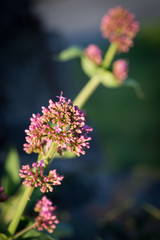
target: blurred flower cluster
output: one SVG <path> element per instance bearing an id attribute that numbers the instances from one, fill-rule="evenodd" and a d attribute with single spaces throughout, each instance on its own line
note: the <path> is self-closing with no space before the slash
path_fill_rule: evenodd
<path id="1" fill-rule="evenodd" d="M 124 81 L 128 76 L 128 65 L 126 61 L 122 59 L 118 59 L 120 60 L 116 60 L 113 64 L 113 73 L 114 75 L 120 83 Z"/>
<path id="2" fill-rule="evenodd" d="M 110 42 L 113 42 L 117 44 L 119 52 L 128 52 L 129 48 L 133 46 L 133 39 L 136 35 L 136 34 L 139 30 L 139 23 L 135 20 L 135 16 L 126 9 L 125 9 L 120 6 L 117 7 L 109 10 L 107 14 L 102 18 L 101 27 L 102 34 L 104 38 L 108 38 Z"/>
<path id="3" fill-rule="evenodd" d="M 43 196 L 41 200 L 39 200 L 35 206 L 34 211 L 39 213 L 35 220 L 36 224 L 35 228 L 39 228 L 37 229 L 41 231 L 44 229 L 45 229 L 50 233 L 52 233 L 56 227 L 56 225 L 54 225 L 59 223 L 59 221 L 54 213 L 54 212 L 56 208 L 55 206 L 52 206 L 52 202 L 45 196 Z"/>

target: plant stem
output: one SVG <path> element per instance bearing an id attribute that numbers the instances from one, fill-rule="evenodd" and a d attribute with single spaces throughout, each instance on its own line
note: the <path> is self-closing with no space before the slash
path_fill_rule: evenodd
<path id="1" fill-rule="evenodd" d="M 57 149 L 58 144 L 55 142 L 54 141 L 51 145 L 51 146 L 48 152 L 47 153 L 46 158 L 49 158 L 50 162 L 52 160 L 55 153 Z"/>
<path id="2" fill-rule="evenodd" d="M 73 102 L 74 102 L 74 105 L 76 105 L 80 108 L 81 108 L 91 95 L 98 86 L 100 83 L 98 75 L 96 75 L 92 77 L 80 92 Z"/>
<path id="3" fill-rule="evenodd" d="M 105 55 L 104 57 L 103 66 L 103 67 L 108 68 L 110 65 L 117 51 L 117 44 L 115 43 L 111 43 L 108 50 Z"/>
<path id="4" fill-rule="evenodd" d="M 19 223 L 21 216 L 23 213 L 29 199 L 29 198 L 31 195 L 34 189 L 33 187 L 26 187 L 23 194 L 18 206 L 17 205 L 17 210 L 14 216 L 14 217 L 9 225 L 8 230 L 8 232 L 12 235 L 14 235 L 15 232 Z"/>
<path id="5" fill-rule="evenodd" d="M 15 239 L 22 235 L 30 230 L 35 226 L 36 226 L 36 225 L 35 221 L 34 223 L 30 225 L 16 234 L 9 240 L 11 240 Z"/>

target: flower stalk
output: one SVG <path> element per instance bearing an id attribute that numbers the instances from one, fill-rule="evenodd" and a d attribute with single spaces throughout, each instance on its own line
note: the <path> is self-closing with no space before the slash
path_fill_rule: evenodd
<path id="1" fill-rule="evenodd" d="M 28 187 L 24 189 L 24 192 L 20 201 L 16 212 L 14 217 L 9 225 L 8 230 L 8 232 L 11 234 L 9 235 L 14 235 L 14 233 L 15 233 L 21 217 L 27 204 L 28 200 L 29 200 L 32 193 L 34 189 L 35 188 L 28 188 Z"/>
<path id="2" fill-rule="evenodd" d="M 102 65 L 104 66 L 102 67 L 108 68 L 110 65 L 118 49 L 117 44 L 115 43 L 111 43 L 109 47 L 107 52 L 106 53 L 104 57 L 104 60 Z"/>
<path id="3" fill-rule="evenodd" d="M 33 223 L 19 232 L 12 237 L 8 239 L 10 240 L 12 240 L 16 239 L 24 234 L 32 229 L 36 226 L 36 223 L 35 222 Z"/>
<path id="4" fill-rule="evenodd" d="M 54 156 L 54 155 L 56 152 L 58 144 L 56 142 L 52 142 L 52 143 L 45 157 L 44 158 L 44 162 L 47 164 L 53 160 Z"/>
<path id="5" fill-rule="evenodd" d="M 98 75 L 96 75 L 92 77 L 87 83 L 77 96 L 74 101 L 74 104 L 78 106 L 80 107 L 78 108 L 82 108 L 85 103 L 92 94 L 96 89 L 100 83 Z"/>

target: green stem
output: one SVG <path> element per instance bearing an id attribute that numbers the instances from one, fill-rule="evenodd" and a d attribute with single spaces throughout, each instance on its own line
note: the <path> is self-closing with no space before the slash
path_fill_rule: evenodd
<path id="1" fill-rule="evenodd" d="M 23 213 L 29 199 L 34 189 L 35 188 L 26 187 L 23 194 L 21 199 L 17 207 L 16 213 L 15 213 L 14 217 L 9 225 L 8 230 L 8 232 L 12 235 L 14 235 L 15 232 L 19 223 L 21 216 Z"/>
<path id="2" fill-rule="evenodd" d="M 104 57 L 103 66 L 103 67 L 108 68 L 110 65 L 117 51 L 117 44 L 115 43 L 111 43 L 108 50 L 105 55 Z"/>
<path id="3" fill-rule="evenodd" d="M 74 105 L 76 105 L 80 108 L 82 108 L 82 107 L 84 104 L 95 90 L 98 86 L 100 83 L 98 75 L 96 75 L 92 77 L 80 92 L 76 98 L 73 102 L 74 102 Z"/>
<path id="4" fill-rule="evenodd" d="M 51 146 L 46 155 L 47 156 L 44 156 L 43 160 L 44 158 L 44 162 L 46 165 L 45 169 L 47 169 L 50 162 L 51 163 L 52 162 L 54 155 L 55 154 L 57 150 L 57 146 L 58 144 L 56 142 L 52 142 Z"/>
<path id="5" fill-rule="evenodd" d="M 50 160 L 51 161 L 52 160 L 55 153 L 57 149 L 57 146 L 58 144 L 54 142 L 51 144 L 51 146 L 48 152 L 47 153 L 46 158 Z"/>
<path id="6" fill-rule="evenodd" d="M 11 240 L 15 239 L 24 234 L 30 230 L 37 225 L 35 224 L 37 223 L 34 223 L 30 225 L 16 234 L 9 240 Z"/>

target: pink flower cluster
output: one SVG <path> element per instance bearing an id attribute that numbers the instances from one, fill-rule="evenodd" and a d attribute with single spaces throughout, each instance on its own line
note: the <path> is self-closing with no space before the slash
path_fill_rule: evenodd
<path id="1" fill-rule="evenodd" d="M 91 137 L 88 137 L 87 134 L 92 131 L 92 128 L 86 125 L 85 124 L 85 113 L 78 108 L 78 106 L 74 106 L 70 99 L 68 101 L 63 97 L 61 92 L 61 96 L 59 97 L 59 101 L 54 103 L 52 100 L 49 100 L 49 104 L 48 108 L 42 107 L 42 111 L 43 115 L 37 114 L 38 115 L 33 114 L 33 117 L 29 120 L 31 120 L 31 125 L 29 126 L 29 130 L 25 130 L 27 135 L 26 139 L 27 143 L 24 144 L 24 150 L 28 153 L 34 152 L 44 154 L 45 152 L 45 148 L 49 148 L 52 142 L 57 142 L 57 151 L 61 154 L 67 150 L 76 154 L 79 156 L 81 152 L 81 154 L 85 154 L 84 148 L 89 148 L 89 140 L 91 140 Z"/>
<path id="2" fill-rule="evenodd" d="M 52 202 L 45 196 L 43 196 L 41 200 L 39 200 L 35 206 L 34 211 L 39 213 L 38 217 L 35 220 L 36 224 L 36 228 L 41 231 L 44 229 L 45 229 L 50 233 L 52 233 L 56 227 L 55 223 L 56 224 L 60 223 L 59 222 L 54 212 L 56 208 L 55 206 L 52 206 Z"/>
<path id="3" fill-rule="evenodd" d="M 94 44 L 90 44 L 85 50 L 85 55 L 92 61 L 97 65 L 100 65 L 102 62 L 102 54 L 100 48 Z"/>
<path id="4" fill-rule="evenodd" d="M 113 73 L 114 75 L 121 84 L 128 76 L 128 65 L 126 61 L 122 59 L 118 59 L 120 60 L 116 60 L 113 64 Z"/>
<path id="5" fill-rule="evenodd" d="M 8 198 L 7 193 L 6 195 L 2 186 L 0 186 L 0 202 L 5 202 Z"/>
<path id="6" fill-rule="evenodd" d="M 102 18 L 101 27 L 102 34 L 104 38 L 108 38 L 111 42 L 117 43 L 119 52 L 128 52 L 129 48 L 133 46 L 133 42 L 132 40 L 135 36 L 139 29 L 139 23 L 133 19 L 136 17 L 126 9 L 125 9 L 120 6 L 117 7 L 109 10 L 107 14 Z"/>
<path id="7" fill-rule="evenodd" d="M 23 165 L 21 170 L 20 168 L 20 174 L 19 172 L 20 177 L 25 179 L 23 182 L 23 184 L 27 187 L 41 187 L 40 189 L 42 193 L 50 191 L 51 193 L 53 190 L 52 184 L 53 185 L 60 185 L 64 177 L 57 174 L 55 168 L 54 170 L 50 170 L 48 175 L 47 177 L 43 175 L 43 168 L 45 168 L 45 164 L 44 164 L 43 160 L 33 163 L 32 166 L 34 168 L 32 168 L 28 165 Z"/>

